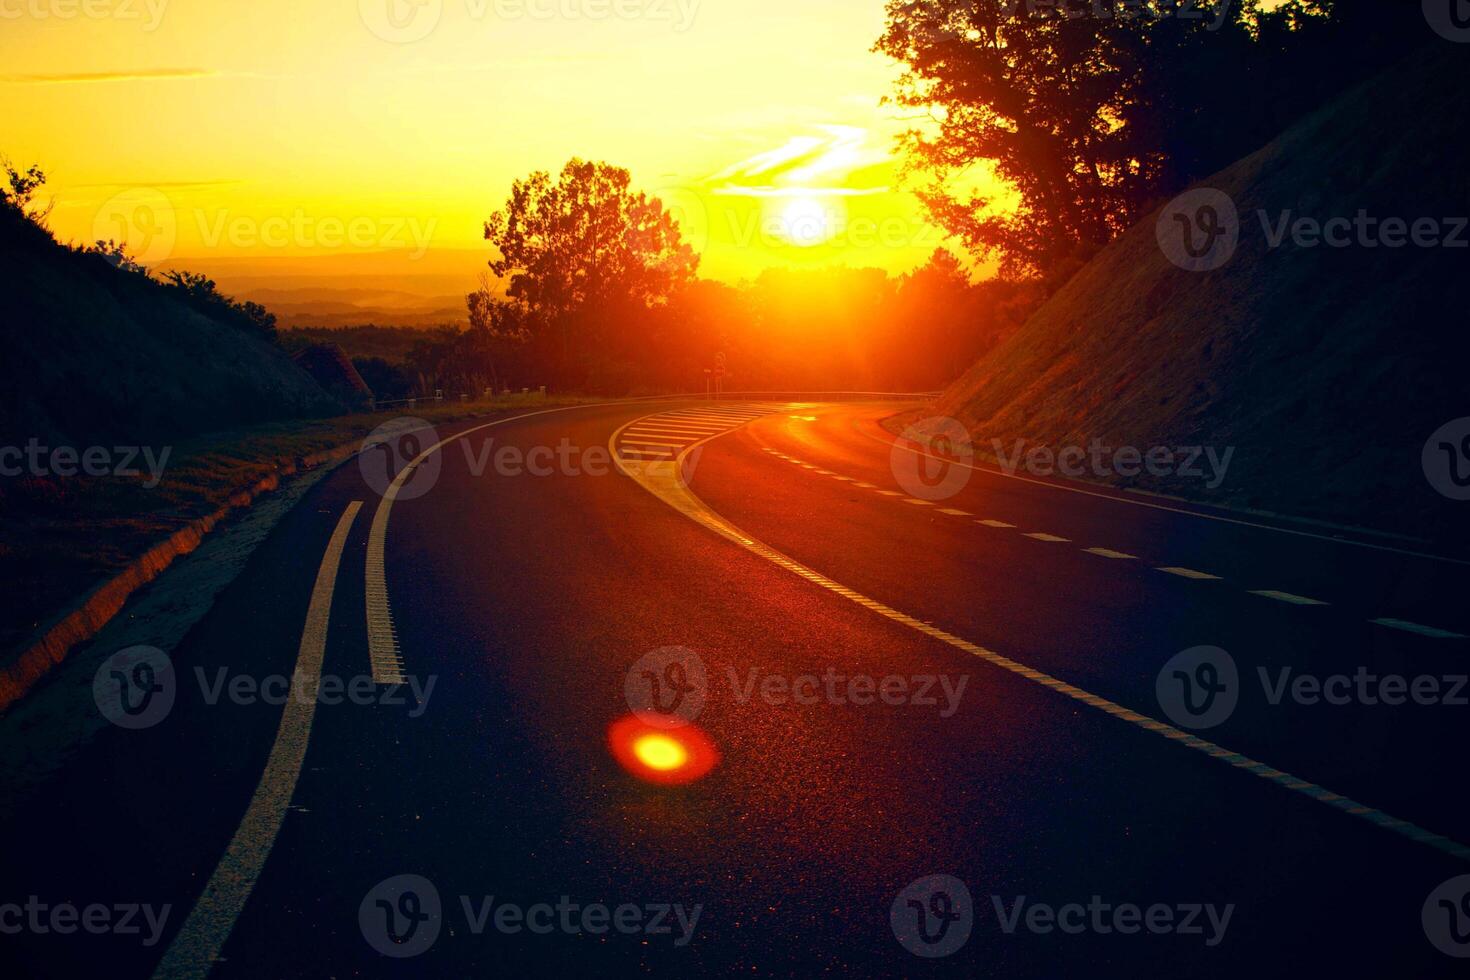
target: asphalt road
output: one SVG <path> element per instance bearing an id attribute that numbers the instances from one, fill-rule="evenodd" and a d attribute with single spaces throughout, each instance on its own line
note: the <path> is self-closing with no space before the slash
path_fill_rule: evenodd
<path id="1" fill-rule="evenodd" d="M 1 825 L 0 956 L 17 976 L 252 976 L 721 975 L 1242 976 L 1464 976 L 1470 928 L 1470 822 L 1464 776 L 1470 673 L 1470 568 L 1404 542 L 1214 513 L 1169 501 L 934 462 L 878 425 L 898 404 L 731 402 L 600 405 L 506 421 L 447 442 L 405 473 L 398 464 L 472 424 L 392 443 L 331 475 L 280 523 L 206 617 L 171 651 L 173 705 L 145 728 L 104 725 Z M 618 762 L 608 732 L 649 694 L 678 715 L 664 738 L 708 747 L 709 773 L 678 785 L 639 777 Z M 301 669 L 359 693 L 265 704 L 250 692 Z M 131 906 L 138 933 L 78 925 L 91 905 L 115 926 Z M 115 666 L 133 687 L 169 684 L 126 663 Z M 668 498 L 675 459 L 679 470 L 693 494 Z M 375 586 L 374 524 L 381 524 L 381 596 Z M 397 670 L 402 686 L 372 683 Z"/>

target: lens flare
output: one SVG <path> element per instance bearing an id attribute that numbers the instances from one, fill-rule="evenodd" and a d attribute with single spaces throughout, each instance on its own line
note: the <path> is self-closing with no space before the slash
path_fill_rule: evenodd
<path id="1" fill-rule="evenodd" d="M 639 737 L 633 744 L 633 751 L 638 760 L 653 769 L 663 771 L 676 770 L 688 762 L 688 753 L 678 741 L 664 734 L 650 734 Z"/>
<path id="2" fill-rule="evenodd" d="M 646 781 L 663 784 L 680 784 L 697 780 L 710 772 L 719 760 L 719 754 L 707 737 L 695 725 L 682 723 L 675 727 L 656 726 L 636 716 L 627 716 L 613 723 L 608 732 L 609 746 L 616 760 L 631 774 Z"/>

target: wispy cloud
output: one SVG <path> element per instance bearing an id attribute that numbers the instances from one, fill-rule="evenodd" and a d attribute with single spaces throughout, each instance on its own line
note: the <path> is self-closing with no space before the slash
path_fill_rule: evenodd
<path id="1" fill-rule="evenodd" d="M 175 181 L 84 183 L 68 185 L 68 189 L 156 189 L 160 190 L 208 188 L 242 184 L 243 180 L 236 178 L 232 179 Z"/>
<path id="2" fill-rule="evenodd" d="M 9 84 L 66 84 L 99 83 L 144 80 L 167 80 L 209 77 L 220 73 L 211 70 L 192 68 L 154 69 L 119 71 L 23 74 L 4 74 L 0 79 Z"/>
<path id="3" fill-rule="evenodd" d="M 870 132 L 862 127 L 824 125 L 818 128 L 823 136 L 808 135 L 792 137 L 782 146 L 753 155 L 718 172 L 710 178 L 716 194 L 754 197 L 815 196 L 859 196 L 881 194 L 890 190 L 886 185 L 865 185 L 860 174 L 891 162 L 887 152 L 870 145 Z"/>
<path id="4" fill-rule="evenodd" d="M 143 81 L 169 81 L 208 78 L 249 78 L 280 79 L 288 76 L 272 73 L 248 71 L 224 71 L 196 68 L 163 68 L 149 69 L 85 72 L 11 74 L 0 75 L 0 82 L 9 84 L 44 85 L 109 83 Z"/>

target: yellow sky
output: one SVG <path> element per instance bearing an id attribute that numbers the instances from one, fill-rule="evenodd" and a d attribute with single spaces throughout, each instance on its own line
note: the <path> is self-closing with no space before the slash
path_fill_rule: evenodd
<path id="1" fill-rule="evenodd" d="M 708 275 L 735 280 L 772 265 L 871 265 L 902 272 L 918 263 L 943 240 L 897 180 L 893 135 L 904 125 L 877 102 L 889 89 L 895 66 L 869 50 L 884 24 L 879 0 L 0 0 L 0 149 L 18 163 L 41 162 L 58 202 L 51 224 L 63 240 L 126 235 L 145 261 L 225 260 L 349 256 L 396 250 L 403 269 L 477 267 L 482 220 L 506 198 L 511 180 L 536 169 L 556 170 L 573 155 L 630 167 L 637 185 L 661 194 L 682 217 Z"/>

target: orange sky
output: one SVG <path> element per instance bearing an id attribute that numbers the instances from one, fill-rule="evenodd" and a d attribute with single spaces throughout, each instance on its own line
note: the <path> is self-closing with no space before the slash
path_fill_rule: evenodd
<path id="1" fill-rule="evenodd" d="M 124 236 L 146 262 L 211 264 L 259 272 L 308 257 L 332 256 L 332 269 L 473 276 L 485 258 L 480 223 L 506 196 L 512 179 L 578 155 L 627 166 L 640 186 L 661 194 L 681 216 L 708 275 L 735 280 L 772 265 L 859 265 L 906 271 L 944 241 L 897 181 L 893 136 L 903 125 L 878 100 L 889 91 L 895 66 L 869 50 L 884 24 L 881 0 L 265 0 L 201 3 L 178 0 L 0 0 L 0 82 L 6 107 L 0 149 L 18 163 L 41 162 L 58 203 L 50 224 L 63 240 Z"/>

